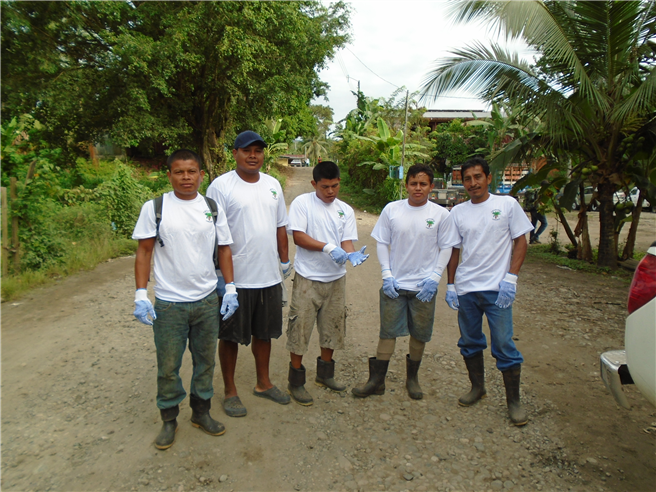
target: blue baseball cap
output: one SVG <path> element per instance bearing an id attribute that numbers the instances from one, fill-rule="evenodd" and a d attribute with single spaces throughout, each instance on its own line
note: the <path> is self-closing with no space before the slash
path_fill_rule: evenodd
<path id="1" fill-rule="evenodd" d="M 234 149 L 238 149 L 247 147 L 254 143 L 261 143 L 265 148 L 267 145 L 263 138 L 258 134 L 252 131 L 248 130 L 241 133 L 236 137 L 234 144 Z"/>

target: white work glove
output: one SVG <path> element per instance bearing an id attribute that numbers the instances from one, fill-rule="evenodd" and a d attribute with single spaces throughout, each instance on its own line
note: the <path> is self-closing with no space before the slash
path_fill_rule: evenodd
<path id="1" fill-rule="evenodd" d="M 509 308 L 513 303 L 515 299 L 518 276 L 510 273 L 507 273 L 503 280 L 501 282 L 499 286 L 499 293 L 495 305 L 502 309 Z"/>
<path id="2" fill-rule="evenodd" d="M 454 310 L 459 310 L 459 304 L 457 292 L 454 284 L 447 284 L 447 290 L 445 300 L 449 307 Z"/>
<path id="3" fill-rule="evenodd" d="M 142 323 L 148 325 L 153 325 L 153 321 L 147 317 L 150 315 L 153 320 L 156 319 L 156 314 L 153 306 L 147 295 L 147 288 L 136 289 L 135 296 L 135 305 L 134 316 Z"/>
<path id="4" fill-rule="evenodd" d="M 291 260 L 285 263 L 281 262 L 280 263 L 282 270 L 283 276 L 283 280 L 285 280 L 291 275 L 293 266 L 292 265 Z"/>
<path id="5" fill-rule="evenodd" d="M 328 243 L 326 243 L 322 250 L 325 253 L 329 254 L 329 255 L 333 261 L 340 265 L 344 265 L 348 259 L 348 254 L 341 248 L 335 245 Z"/>
<path id="6" fill-rule="evenodd" d="M 225 285 L 225 293 L 222 300 L 222 305 L 220 309 L 220 314 L 224 315 L 222 319 L 224 321 L 231 317 L 236 311 L 239 307 L 238 296 L 234 282 L 232 282 Z"/>
<path id="7" fill-rule="evenodd" d="M 421 288 L 421 290 L 416 296 L 416 298 L 423 302 L 430 302 L 436 294 L 438 289 L 438 284 L 442 276 L 433 271 L 430 276 L 417 283 L 417 287 Z"/>

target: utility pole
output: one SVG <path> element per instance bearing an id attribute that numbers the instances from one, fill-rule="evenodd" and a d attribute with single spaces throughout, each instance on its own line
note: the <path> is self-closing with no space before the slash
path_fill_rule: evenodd
<path id="1" fill-rule="evenodd" d="M 405 152 L 406 138 L 407 127 L 408 113 L 408 104 L 409 90 L 406 91 L 405 110 L 405 117 L 403 134 L 402 155 L 401 164 L 401 168 L 404 169 Z M 403 179 L 400 180 L 399 199 L 402 199 Z"/>

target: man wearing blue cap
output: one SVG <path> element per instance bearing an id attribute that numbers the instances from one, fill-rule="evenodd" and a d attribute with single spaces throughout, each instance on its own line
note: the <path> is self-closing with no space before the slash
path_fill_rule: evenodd
<path id="1" fill-rule="evenodd" d="M 252 130 L 238 134 L 234 144 L 233 154 L 237 165 L 236 169 L 216 178 L 208 188 L 207 196 L 214 199 L 224 209 L 233 238 L 232 250 L 235 282 L 241 306 L 229 320 L 220 322 L 219 339 L 219 355 L 225 390 L 224 410 L 228 416 L 243 417 L 247 412 L 238 395 L 234 380 L 239 344 L 247 345 L 251 344 L 256 366 L 257 383 L 253 391 L 255 395 L 282 404 L 288 404 L 291 398 L 271 383 L 269 376 L 269 363 L 271 348 L 271 340 L 279 338 L 282 333 L 282 288 L 281 267 L 285 278 L 291 274 L 286 227 L 288 220 L 282 189 L 278 181 L 270 176 L 260 172 L 264 159 L 265 140 Z"/>

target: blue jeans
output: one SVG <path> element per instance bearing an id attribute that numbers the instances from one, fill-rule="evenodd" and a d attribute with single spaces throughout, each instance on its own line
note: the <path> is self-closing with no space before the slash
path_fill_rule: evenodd
<path id="1" fill-rule="evenodd" d="M 205 298 L 195 302 L 170 302 L 157 299 L 154 306 L 157 317 L 153 325 L 154 337 L 157 353 L 157 408 L 164 409 L 174 407 L 184 400 L 186 395 L 179 372 L 188 340 L 193 364 L 193 370 L 190 393 L 206 401 L 213 397 L 213 379 L 219 327 L 219 299 L 215 290 Z"/>
<path id="2" fill-rule="evenodd" d="M 392 299 L 385 295 L 382 288 L 379 292 L 380 302 L 380 339 L 390 339 L 410 335 L 417 340 L 423 342 L 429 342 L 432 336 L 435 310 L 435 295 L 430 302 L 425 303 L 416 298 L 418 292 L 398 289 L 399 297 Z"/>
<path id="3" fill-rule="evenodd" d="M 534 228 L 534 229 L 530 234 L 530 241 L 539 240 L 540 235 L 545 231 L 548 225 L 547 219 L 545 214 L 540 213 L 531 211 L 531 222 Z M 539 221 L 540 222 L 540 226 L 536 231 L 535 227 Z"/>
<path id="4" fill-rule="evenodd" d="M 459 306 L 458 315 L 458 320 L 461 336 L 457 344 L 464 358 L 471 357 L 487 348 L 486 338 L 482 330 L 483 313 L 487 317 L 491 338 L 491 352 L 497 363 L 497 367 L 501 372 L 515 367 L 523 363 L 524 359 L 516 347 L 512 338 L 513 334 L 512 307 L 504 309 L 497 307 L 495 303 L 499 293 L 495 291 L 471 292 L 458 297 Z"/>

